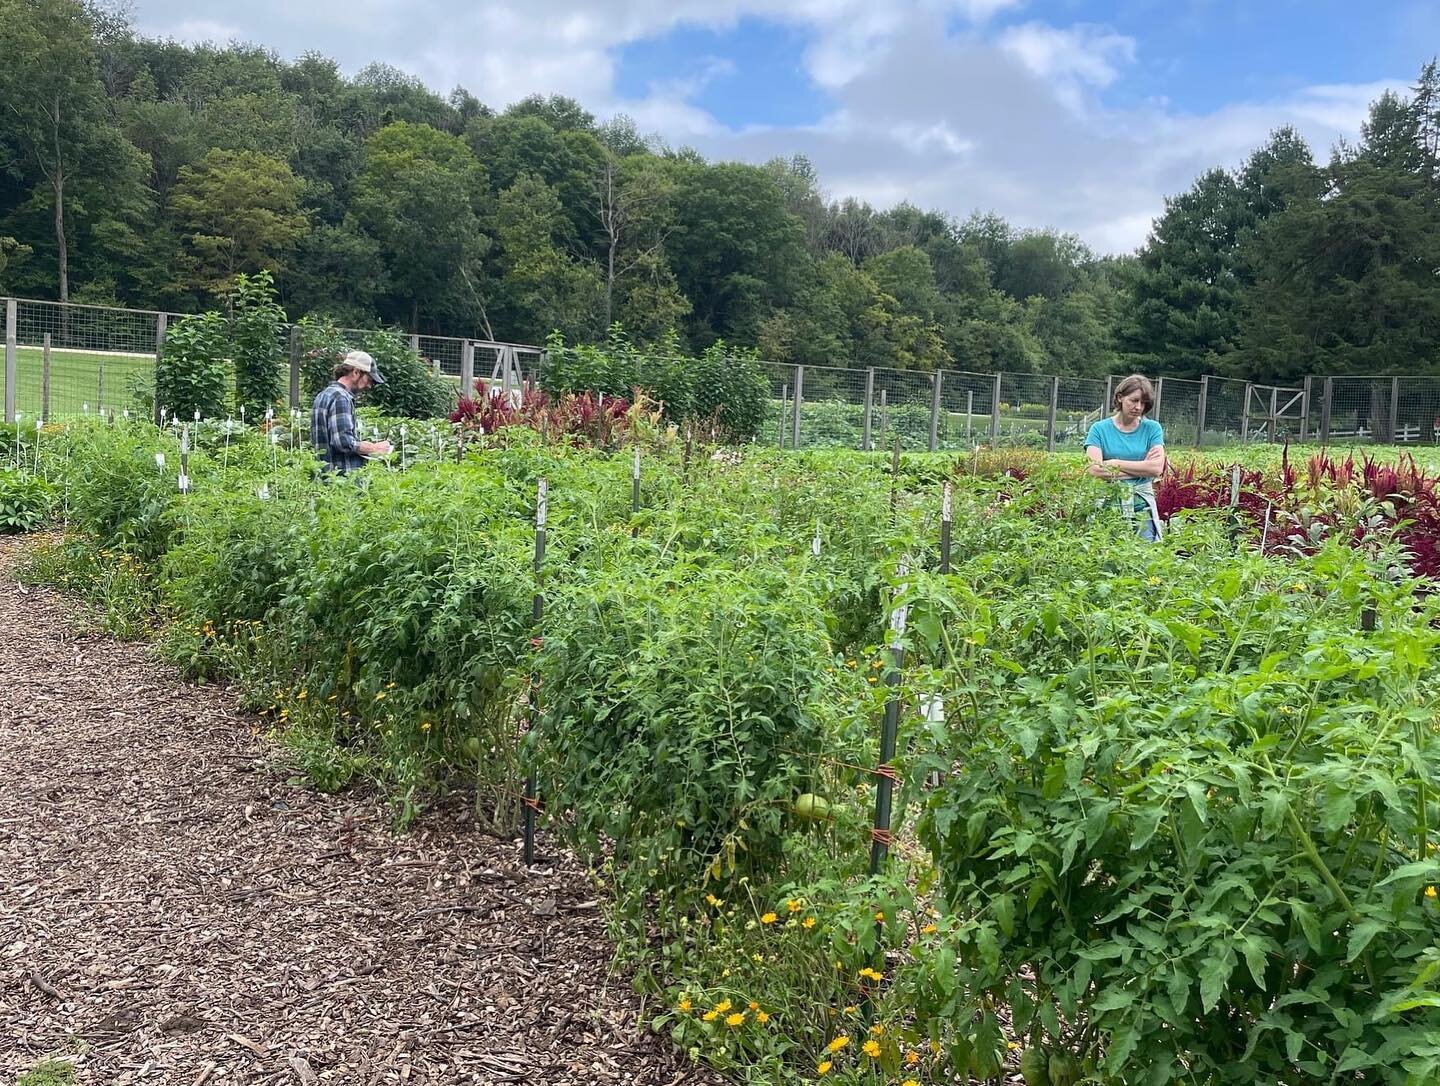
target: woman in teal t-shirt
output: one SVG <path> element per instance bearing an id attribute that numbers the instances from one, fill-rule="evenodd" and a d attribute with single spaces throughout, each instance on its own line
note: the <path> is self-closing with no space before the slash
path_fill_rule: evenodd
<path id="1" fill-rule="evenodd" d="M 1150 381 L 1142 375 L 1132 375 L 1123 379 L 1114 390 L 1112 416 L 1098 421 L 1091 426 L 1085 438 L 1089 474 L 1097 478 L 1118 481 L 1131 488 L 1131 508 L 1142 515 L 1138 519 L 1138 533 L 1148 541 L 1159 540 L 1162 530 L 1154 495 L 1153 480 L 1162 474 L 1166 465 L 1163 429 L 1157 421 L 1144 417 L 1154 404 L 1154 392 Z"/>

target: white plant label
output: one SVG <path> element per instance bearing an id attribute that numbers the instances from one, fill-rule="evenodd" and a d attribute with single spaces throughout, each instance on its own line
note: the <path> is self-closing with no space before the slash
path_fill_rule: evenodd
<path id="1" fill-rule="evenodd" d="M 546 479 L 540 479 L 538 486 L 538 491 L 536 517 L 536 529 L 545 529 L 548 516 L 548 483 Z"/>
<path id="2" fill-rule="evenodd" d="M 190 480 L 189 476 L 185 474 L 181 474 L 178 478 L 178 487 L 180 492 L 184 493 L 188 493 L 190 489 Z"/>
<path id="3" fill-rule="evenodd" d="M 157 452 L 155 455 L 155 461 L 158 469 L 163 470 L 165 466 L 165 456 L 163 452 Z"/>
<path id="4" fill-rule="evenodd" d="M 260 500 L 268 500 L 270 495 L 269 494 L 268 483 L 262 483 L 258 489 L 257 494 Z"/>
<path id="5" fill-rule="evenodd" d="M 632 472 L 632 478 L 636 480 L 640 479 L 641 472 L 640 451 L 638 445 L 634 450 Z"/>
<path id="6" fill-rule="evenodd" d="M 812 539 L 811 550 L 814 557 L 819 557 L 821 553 L 822 542 L 820 530 L 817 525 Z"/>
<path id="7" fill-rule="evenodd" d="M 949 523 L 952 519 L 952 490 L 950 482 L 948 481 L 944 484 L 942 498 L 942 521 Z"/>

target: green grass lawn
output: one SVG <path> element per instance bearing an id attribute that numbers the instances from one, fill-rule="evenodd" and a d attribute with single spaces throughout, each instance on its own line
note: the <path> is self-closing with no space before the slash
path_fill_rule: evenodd
<path id="1" fill-rule="evenodd" d="M 118 413 L 126 409 L 134 409 L 131 392 L 132 379 L 138 377 L 154 378 L 154 356 L 127 354 L 51 350 L 51 388 L 49 418 L 64 418 L 83 414 L 87 403 L 90 412 L 113 409 Z M 39 348 L 21 346 L 17 350 L 17 410 L 27 419 L 37 418 L 42 412 L 43 371 L 43 351 Z M 4 392 L 5 376 L 0 368 L 0 395 Z"/>

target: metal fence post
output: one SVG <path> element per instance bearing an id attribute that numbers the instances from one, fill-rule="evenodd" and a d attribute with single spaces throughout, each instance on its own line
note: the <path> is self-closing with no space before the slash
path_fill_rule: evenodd
<path id="1" fill-rule="evenodd" d="M 51 334 L 47 332 L 43 336 L 42 359 L 42 400 L 41 417 L 44 422 L 51 422 Z"/>
<path id="2" fill-rule="evenodd" d="M 1246 381 L 1244 391 L 1244 397 L 1241 424 L 1241 433 L 1242 443 L 1248 441 L 1249 433 L 1249 423 L 1251 396 L 1253 389 L 1252 383 Z"/>
<path id="3" fill-rule="evenodd" d="M 966 411 L 966 446 L 969 447 L 972 441 L 972 432 L 974 397 L 974 389 L 967 390 Z"/>
<path id="4" fill-rule="evenodd" d="M 459 395 L 465 398 L 474 398 L 474 342 L 466 338 L 462 344 Z"/>
<path id="5" fill-rule="evenodd" d="M 1209 375 L 1202 375 L 1197 412 L 1197 426 L 1196 447 L 1202 447 L 1204 443 L 1208 399 Z"/>
<path id="6" fill-rule="evenodd" d="M 4 422 L 9 423 L 15 422 L 17 382 L 17 353 L 18 301 L 9 298 L 6 302 L 5 344 L 4 374 L 5 378 L 4 407 Z"/>
<path id="7" fill-rule="evenodd" d="M 803 401 L 803 387 L 804 365 L 796 365 L 795 370 L 795 378 L 794 395 L 792 405 L 792 448 L 797 450 L 800 446 L 801 436 L 801 409 Z"/>
<path id="8" fill-rule="evenodd" d="M 155 384 L 156 392 L 154 399 L 153 412 L 154 421 L 158 426 L 162 422 L 160 412 L 162 408 L 159 377 L 160 368 L 168 326 L 168 315 L 162 312 L 157 315 L 156 322 L 156 336 L 155 353 L 156 367 L 155 372 L 156 380 Z"/>
<path id="9" fill-rule="evenodd" d="M 1389 425 L 1388 442 L 1397 444 L 1398 425 L 1399 377 L 1392 377 L 1389 411 Z"/>
<path id="10" fill-rule="evenodd" d="M 1313 378 L 1308 375 L 1304 378 L 1301 399 L 1301 415 L 1299 431 L 1299 439 L 1302 443 L 1307 440 L 1308 432 L 1308 421 L 1311 403 Z"/>
<path id="11" fill-rule="evenodd" d="M 883 442 L 888 426 L 888 389 L 880 389 L 879 418 L 879 426 L 878 431 L 881 439 Z"/>
<path id="12" fill-rule="evenodd" d="M 782 385 L 782 394 L 779 415 L 778 448 L 783 450 L 786 443 L 787 419 L 789 404 L 789 383 L 785 381 Z"/>
<path id="13" fill-rule="evenodd" d="M 292 410 L 298 410 L 301 405 L 301 345 L 300 328 L 296 325 L 291 325 L 289 332 L 289 342 L 288 346 L 289 360 L 289 405 Z"/>
<path id="14" fill-rule="evenodd" d="M 867 367 L 865 374 L 864 410 L 862 444 L 862 451 L 867 452 L 872 451 L 872 421 L 874 394 L 874 380 L 875 372 L 873 367 Z"/>
<path id="15" fill-rule="evenodd" d="M 1003 371 L 995 373 L 992 406 L 990 436 L 991 447 L 998 447 L 1001 421 L 1001 404 Z"/>
<path id="16" fill-rule="evenodd" d="M 1163 398 L 1164 380 L 1164 376 L 1157 378 L 1154 385 L 1155 394 L 1153 408 L 1153 416 L 1156 422 L 1160 422 L 1160 415 Z"/>
<path id="17" fill-rule="evenodd" d="M 1056 448 L 1056 439 L 1057 417 L 1060 378 L 1052 375 L 1047 423 L 1047 451 L 1053 453 Z"/>
<path id="18" fill-rule="evenodd" d="M 411 334 L 409 338 L 410 348 L 417 356 L 420 354 L 420 338 L 418 334 Z"/>
<path id="19" fill-rule="evenodd" d="M 1272 444 L 1277 442 L 1278 422 L 1277 416 L 1278 408 L 1278 387 L 1272 386 L 1269 409 L 1269 439 Z"/>
<path id="20" fill-rule="evenodd" d="M 1333 399 L 1333 377 L 1324 377 L 1321 411 L 1320 441 L 1321 445 L 1328 445 L 1330 436 Z"/>
<path id="21" fill-rule="evenodd" d="M 928 450 L 933 453 L 938 450 L 938 430 L 942 391 L 943 371 L 937 369 L 931 377 L 933 382 L 928 441 Z"/>
<path id="22" fill-rule="evenodd" d="M 1107 375 L 1105 386 L 1104 400 L 1100 406 L 1100 414 L 1102 418 L 1112 413 L 1114 409 L 1113 398 L 1113 391 L 1114 379 L 1113 375 Z"/>

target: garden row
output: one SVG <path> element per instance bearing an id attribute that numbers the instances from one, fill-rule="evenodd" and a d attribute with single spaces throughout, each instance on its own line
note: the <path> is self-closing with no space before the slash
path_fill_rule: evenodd
<path id="1" fill-rule="evenodd" d="M 393 797 L 401 822 L 441 790 L 468 789 L 499 833 L 517 830 L 527 774 L 535 773 L 546 825 L 594 865 L 623 963 L 662 1001 L 653 1025 L 741 1081 L 891 1083 L 993 1079 L 1018 1066 L 1028 1083 L 1426 1083 L 1440 1075 L 1440 865 L 1433 856 L 1437 607 L 1408 572 L 1401 513 L 1383 522 L 1339 469 L 1292 501 L 1282 473 L 1249 480 L 1271 511 L 1306 505 L 1326 530 L 1238 548 L 1228 501 L 1196 498 L 1165 546 L 1141 545 L 1070 459 L 988 455 L 888 458 L 712 448 L 682 441 L 642 404 L 567 432 L 623 448 L 545 442 L 530 425 L 467 434 L 411 423 L 404 470 L 370 468 L 362 483 L 317 481 L 313 459 L 286 439 L 207 425 L 185 436 L 188 493 L 179 489 L 180 442 L 148 425 L 75 426 L 14 450 L 7 485 L 45 496 L 70 529 L 64 542 L 36 549 L 29 574 L 88 594 L 123 631 L 152 634 L 192 678 L 232 680 L 324 789 L 373 780 Z M 941 492 L 954 495 L 948 573 L 939 572 Z M 878 754 L 887 701 L 898 709 L 894 758 Z M 540 481 L 547 483 L 546 547 L 537 567 L 536 516 Z M 875 832 L 876 792 L 894 786 L 892 817 Z"/>

